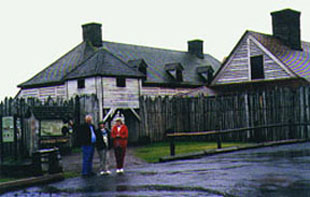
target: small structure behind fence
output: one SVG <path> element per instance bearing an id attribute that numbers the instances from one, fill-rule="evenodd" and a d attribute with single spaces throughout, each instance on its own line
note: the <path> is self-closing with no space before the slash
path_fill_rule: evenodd
<path id="1" fill-rule="evenodd" d="M 19 98 L 14 99 L 10 98 L 11 99 L 6 98 L 3 102 L 0 103 L 0 121 L 1 163 L 2 164 L 4 160 L 9 161 L 23 160 L 31 157 L 34 152 L 42 147 L 42 143 L 48 144 L 54 141 L 59 142 L 58 138 L 63 136 L 52 136 L 49 137 L 41 135 L 42 120 L 52 120 L 67 121 L 70 117 L 76 125 L 80 124 L 86 114 L 93 114 L 95 122 L 99 116 L 97 97 L 94 95 L 84 95 L 86 96 L 76 97 L 66 101 L 62 100 L 56 100 L 48 99 L 44 102 L 34 98 L 25 99 Z M 56 139 L 51 141 L 51 137 Z"/>

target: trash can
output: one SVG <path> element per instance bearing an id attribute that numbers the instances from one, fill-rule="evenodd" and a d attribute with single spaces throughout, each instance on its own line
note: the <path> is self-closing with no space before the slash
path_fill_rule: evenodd
<path id="1" fill-rule="evenodd" d="M 58 148 L 52 148 L 48 149 L 42 149 L 33 153 L 32 159 L 33 165 L 33 173 L 35 176 L 39 176 L 44 174 L 47 173 L 51 174 L 63 172 L 62 164 L 61 159 L 60 153 Z"/>

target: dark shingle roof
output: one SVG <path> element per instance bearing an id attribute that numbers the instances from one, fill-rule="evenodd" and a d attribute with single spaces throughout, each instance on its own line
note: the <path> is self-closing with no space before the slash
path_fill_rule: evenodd
<path id="1" fill-rule="evenodd" d="M 119 59 L 105 49 L 100 49 L 97 51 L 90 57 L 81 63 L 76 69 L 66 76 L 66 79 L 72 79 L 84 77 L 97 76 L 97 75 L 104 76 L 115 76 L 138 77 L 144 77 L 144 74 L 141 73 L 137 70 L 132 68 L 126 63 Z"/>
<path id="2" fill-rule="evenodd" d="M 112 76 L 142 77 L 144 75 L 135 68 L 139 63 L 144 62 L 147 66 L 147 75 L 145 83 L 155 83 L 168 84 L 173 82 L 173 80 L 166 72 L 165 65 L 171 63 L 179 63 L 184 67 L 183 76 L 183 82 L 180 84 L 201 85 L 204 83 L 196 72 L 196 67 L 208 65 L 212 66 L 215 71 L 220 67 L 220 62 L 212 56 L 205 54 L 203 59 L 197 57 L 186 52 L 182 52 L 173 50 L 162 49 L 111 42 L 103 41 L 103 47 L 99 49 L 92 46 L 87 42 L 83 42 L 62 57 L 29 80 L 17 86 L 24 88 L 44 86 L 52 84 L 63 84 L 66 79 L 78 78 L 97 75 Z M 129 61 L 134 60 L 134 62 Z"/>
<path id="3" fill-rule="evenodd" d="M 211 65 L 215 71 L 220 67 L 220 62 L 209 54 L 205 54 L 203 59 L 197 58 L 197 57 L 186 52 L 148 47 L 111 42 L 104 41 L 102 46 L 108 50 L 116 56 L 123 60 L 127 62 L 133 60 L 143 59 L 147 65 L 147 74 L 146 83 L 168 83 L 173 81 L 170 76 L 166 73 L 165 65 L 171 63 L 180 63 L 184 67 L 183 76 L 183 84 L 191 84 L 200 85 L 203 83 L 201 79 L 196 72 L 196 67 L 203 65 Z"/>
<path id="4" fill-rule="evenodd" d="M 304 78 L 309 81 L 310 81 L 310 43 L 302 41 L 301 43 L 302 47 L 303 50 L 294 50 L 287 46 L 278 39 L 270 35 L 255 32 L 249 31 L 250 34 L 254 36 L 256 40 L 257 40 L 282 62 L 285 65 L 298 76 Z"/>
<path id="5" fill-rule="evenodd" d="M 55 83 L 63 83 L 64 77 L 77 67 L 80 63 L 92 54 L 95 50 L 95 48 L 91 46 L 87 43 L 83 42 L 77 46 L 46 68 L 32 78 L 27 81 L 23 83 L 18 85 L 20 87 L 25 87 L 38 86 Z"/>

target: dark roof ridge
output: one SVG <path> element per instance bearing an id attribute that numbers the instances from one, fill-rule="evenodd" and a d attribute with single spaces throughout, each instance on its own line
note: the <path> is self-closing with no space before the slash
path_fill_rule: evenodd
<path id="1" fill-rule="evenodd" d="M 123 43 L 119 42 L 109 41 L 104 40 L 103 43 L 104 44 L 105 42 L 113 44 L 118 44 L 130 46 L 137 47 L 147 48 L 155 50 L 168 51 L 173 52 L 184 53 L 188 53 L 188 51 L 184 51 L 173 49 L 168 49 L 156 47 L 141 45 L 135 44 Z M 205 53 L 202 54 L 205 55 L 209 55 L 211 54 Z M 105 46 L 101 47 L 104 48 L 104 47 Z"/>
<path id="2" fill-rule="evenodd" d="M 247 30 L 245 31 L 250 33 L 250 34 L 254 33 L 266 36 L 270 37 L 275 38 L 272 34 L 264 33 L 256 31 L 251 30 Z M 301 42 L 305 43 L 309 43 L 310 45 L 310 41 L 305 41 L 301 40 Z"/>

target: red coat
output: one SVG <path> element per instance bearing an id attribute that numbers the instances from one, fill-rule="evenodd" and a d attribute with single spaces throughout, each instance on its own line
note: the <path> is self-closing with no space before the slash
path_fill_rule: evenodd
<path id="1" fill-rule="evenodd" d="M 120 126 L 120 128 L 119 132 L 117 126 L 113 126 L 111 134 L 111 136 L 113 139 L 113 141 L 114 147 L 118 147 L 119 146 L 123 148 L 125 148 L 127 147 L 128 135 L 128 130 L 127 126 L 123 124 L 123 125 Z"/>

